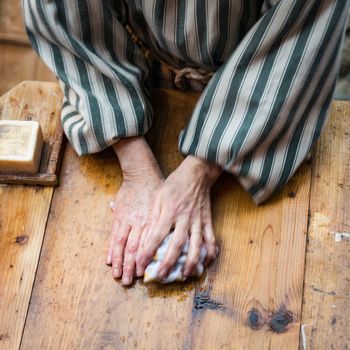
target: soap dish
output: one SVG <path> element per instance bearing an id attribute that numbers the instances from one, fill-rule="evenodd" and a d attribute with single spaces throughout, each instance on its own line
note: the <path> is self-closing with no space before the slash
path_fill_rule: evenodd
<path id="1" fill-rule="evenodd" d="M 23 82 L 0 98 L 0 120 L 32 120 L 40 123 L 43 136 L 43 145 L 38 173 L 5 173 L 0 171 L 0 184 L 36 185 L 49 186 L 57 186 L 59 170 L 65 144 L 65 136 L 60 122 L 61 102 L 61 92 L 57 84 L 53 83 Z"/>

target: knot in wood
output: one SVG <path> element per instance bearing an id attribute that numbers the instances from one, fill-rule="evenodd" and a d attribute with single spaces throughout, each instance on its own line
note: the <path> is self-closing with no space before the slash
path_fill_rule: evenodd
<path id="1" fill-rule="evenodd" d="M 278 312 L 272 315 L 272 316 L 269 322 L 269 325 L 272 331 L 276 333 L 282 333 L 287 331 L 287 327 L 293 320 L 293 316 L 291 312 L 285 311 L 287 312 Z"/>
<path id="2" fill-rule="evenodd" d="M 19 235 L 21 236 L 17 236 L 15 239 L 15 243 L 21 245 L 26 244 L 28 242 L 29 238 L 27 235 Z"/>
<path id="3" fill-rule="evenodd" d="M 256 330 L 260 329 L 263 324 L 262 319 L 260 312 L 256 309 L 253 309 L 248 312 L 248 317 L 247 322 L 250 328 L 254 330 Z"/>

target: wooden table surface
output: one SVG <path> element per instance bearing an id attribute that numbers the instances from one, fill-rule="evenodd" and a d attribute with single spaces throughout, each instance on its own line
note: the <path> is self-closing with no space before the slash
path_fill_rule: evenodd
<path id="1" fill-rule="evenodd" d="M 110 268 L 104 264 L 106 244 L 111 224 L 111 212 L 108 207 L 122 181 L 117 159 L 110 150 L 94 155 L 78 158 L 70 145 L 66 146 L 60 177 L 60 186 L 56 188 L 7 185 L 0 188 L 0 349 L 232 349 L 350 349 L 350 333 L 350 199 L 350 103 L 334 102 L 330 121 L 309 162 L 304 164 L 282 192 L 258 208 L 230 175 L 223 176 L 213 189 L 213 211 L 214 225 L 221 251 L 217 259 L 200 280 L 167 286 L 145 285 L 139 280 L 127 289 L 112 278 Z M 148 139 L 166 175 L 178 165 L 182 158 L 177 151 L 178 132 L 185 126 L 199 95 L 157 90 L 154 95 L 156 121 Z M 34 117 L 38 114 L 47 112 L 47 106 L 58 106 L 61 98 L 55 83 L 28 82 L 13 89 L 0 99 L 0 118 L 5 118 L 8 113 L 24 113 L 23 108 Z M 59 108 L 54 107 L 53 113 L 59 115 Z"/>

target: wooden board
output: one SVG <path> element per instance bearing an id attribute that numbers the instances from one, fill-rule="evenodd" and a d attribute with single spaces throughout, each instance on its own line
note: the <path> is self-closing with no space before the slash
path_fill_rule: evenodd
<path id="1" fill-rule="evenodd" d="M 30 46 L 19 46 L 2 43 L 0 41 L 0 96 L 4 94 L 21 82 L 25 80 L 55 81 L 55 77 L 36 54 Z M 11 3 L 10 1 L 5 3 Z"/>
<path id="2" fill-rule="evenodd" d="M 311 194 L 309 240 L 306 259 L 306 268 L 302 325 L 301 349 L 350 349 L 350 343 L 350 187 L 350 138 L 349 134 L 350 118 L 350 102 L 336 102 L 333 106 L 331 119 L 316 149 L 314 160 Z"/>
<path id="3" fill-rule="evenodd" d="M 52 188 L 40 188 L 17 186 L 0 187 L 0 281 L 0 346 L 0 350 L 18 349 L 22 334 L 36 270 L 46 223 L 53 191 Z"/>
<path id="4" fill-rule="evenodd" d="M 62 100 L 62 93 L 57 83 L 41 83 L 28 81 L 20 84 L 3 96 L 0 108 L 0 119 L 31 120 L 35 120 L 40 123 L 43 134 L 44 142 L 38 174 L 6 174 L 0 173 L 0 183 L 23 184 L 51 186 L 57 185 L 58 181 L 58 173 L 65 143 L 65 140 L 60 120 L 60 116 Z"/>
<path id="5" fill-rule="evenodd" d="M 116 156 L 108 151 L 97 155 L 79 158 L 75 154 L 71 147 L 67 145 L 61 172 L 60 187 L 55 190 L 56 195 L 53 202 L 40 264 L 38 269 L 37 282 L 34 290 L 22 344 L 23 350 L 32 347 L 38 348 L 65 349 L 86 348 L 99 349 L 135 347 L 142 349 L 181 348 L 183 343 L 183 327 L 188 330 L 193 300 L 194 284 L 168 286 L 162 289 L 156 286 L 146 287 L 139 282 L 127 289 L 112 279 L 110 268 L 105 265 L 106 242 L 111 224 L 111 214 L 108 204 L 114 197 L 117 190 L 121 183 L 121 175 Z M 157 148 L 157 153 L 162 152 L 162 163 L 166 163 L 166 170 L 173 169 L 182 158 L 176 151 L 174 132 L 171 143 L 167 146 L 168 155 L 163 153 L 163 145 Z M 190 112 L 189 107 L 196 101 L 192 98 L 177 109 L 188 116 Z M 159 115 L 160 128 L 166 128 L 167 135 L 171 135 L 171 125 L 164 124 L 163 115 Z M 161 321 L 163 336 L 159 336 L 159 322 Z M 165 103 L 163 113 L 169 112 Z"/>
<path id="6" fill-rule="evenodd" d="M 29 41 L 25 32 L 23 20 L 21 15 L 22 11 L 21 6 L 21 1 L 19 0 L 5 1 L 7 0 L 1 0 L 0 5 L 1 9 L 0 14 L 0 41 L 12 42 L 13 43 L 25 45 L 29 45 Z"/>
<path id="7" fill-rule="evenodd" d="M 53 191 L 52 188 L 25 186 L 12 186 L 0 185 L 0 315 L 0 349 L 8 350 L 18 349 L 20 343 L 38 261 Z M 13 96 L 18 103 L 14 103 L 11 107 L 11 111 L 16 115 L 23 115 L 29 111 L 34 111 L 39 114 L 46 113 L 48 106 L 53 109 L 56 117 L 59 113 L 59 105 L 57 99 L 58 95 L 54 93 L 55 88 L 49 84 L 44 87 L 53 94 L 49 95 L 43 94 L 46 98 L 35 97 L 35 89 L 20 89 L 14 90 L 21 94 Z M 0 98 L 0 116 L 5 110 L 5 98 Z"/>
<path id="8" fill-rule="evenodd" d="M 145 286 L 138 280 L 131 288 L 125 288 L 112 279 L 110 268 L 104 265 L 106 245 L 111 223 L 111 213 L 108 206 L 121 183 L 121 175 L 115 155 L 109 151 L 96 155 L 78 158 L 69 145 L 66 149 L 60 181 L 61 185 L 55 192 L 22 343 L 22 349 L 192 349 L 297 349 L 299 338 L 310 176 L 310 166 L 304 166 L 289 185 L 267 205 L 257 208 L 230 175 L 223 177 L 214 189 L 214 216 L 215 228 L 222 253 L 200 281 L 169 286 Z M 167 174 L 182 160 L 177 151 L 177 133 L 184 127 L 196 101 L 196 96 L 158 90 L 157 95 L 156 121 L 150 139 L 158 159 Z"/>

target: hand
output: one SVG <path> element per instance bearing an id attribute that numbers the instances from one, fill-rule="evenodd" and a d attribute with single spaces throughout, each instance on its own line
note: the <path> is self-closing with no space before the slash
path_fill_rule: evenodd
<path id="1" fill-rule="evenodd" d="M 148 230 L 142 237 L 139 250 L 136 258 L 137 264 L 137 275 L 142 276 L 146 267 L 154 255 L 157 249 L 173 227 L 174 233 L 163 261 L 159 269 L 158 277 L 162 279 L 166 277 L 176 262 L 188 237 L 189 239 L 189 250 L 184 270 L 184 276 L 190 276 L 199 259 L 202 243 L 207 249 L 206 266 L 216 257 L 216 249 L 215 238 L 212 225 L 210 198 L 210 188 L 221 173 L 219 168 L 195 157 L 188 156 L 174 172 L 165 180 L 157 194 L 153 206 Z"/>
<path id="2" fill-rule="evenodd" d="M 106 263 L 112 266 L 113 277 L 118 278 L 122 277 L 122 282 L 125 286 L 131 284 L 135 273 L 135 260 L 140 238 L 144 230 L 146 229 L 151 207 L 156 193 L 159 189 L 163 181 L 163 177 L 155 160 L 147 145 L 143 139 L 125 139 L 115 146 L 123 172 L 124 180 L 116 196 L 113 206 L 113 218 L 112 229 L 107 256 Z"/>

